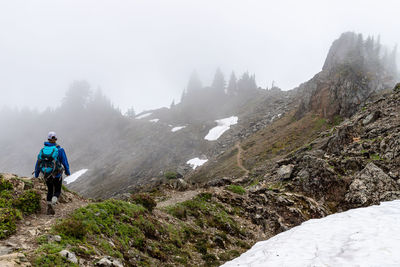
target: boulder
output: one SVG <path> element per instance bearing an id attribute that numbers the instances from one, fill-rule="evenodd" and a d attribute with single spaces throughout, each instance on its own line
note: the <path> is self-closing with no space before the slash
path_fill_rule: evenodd
<path id="1" fill-rule="evenodd" d="M 206 185 L 206 186 L 211 187 L 219 187 L 231 184 L 232 183 L 231 180 L 225 177 L 221 178 L 219 178 L 209 181 Z"/>
<path id="2" fill-rule="evenodd" d="M 67 250 L 63 250 L 59 252 L 60 255 L 65 258 L 69 261 L 76 264 L 78 263 L 78 260 L 74 253 Z"/>
<path id="3" fill-rule="evenodd" d="M 375 163 L 369 162 L 365 168 L 356 174 L 352 183 L 350 184 L 348 192 L 345 197 L 346 202 L 352 205 L 352 207 L 356 207 L 367 206 L 373 204 L 379 204 L 379 203 L 386 192 L 393 191 L 398 191 L 398 186 L 396 182 L 391 178 L 381 169 L 374 164 Z"/>
<path id="4" fill-rule="evenodd" d="M 362 123 L 364 126 L 369 124 L 375 121 L 380 117 L 381 113 L 378 109 L 377 111 L 375 111 L 367 116 L 366 117 L 362 122 Z"/>
<path id="5" fill-rule="evenodd" d="M 181 191 L 183 191 L 189 188 L 189 184 L 183 179 L 179 178 L 181 179 L 174 179 L 172 183 L 172 187 L 176 190 Z"/>
<path id="6" fill-rule="evenodd" d="M 103 258 L 95 264 L 97 265 L 95 266 L 106 267 L 123 267 L 123 265 L 120 261 L 109 256 Z"/>
<path id="7" fill-rule="evenodd" d="M 294 168 L 294 165 L 292 164 L 288 164 L 290 165 L 283 165 L 277 170 L 277 174 L 279 179 L 284 180 L 290 179 Z"/>

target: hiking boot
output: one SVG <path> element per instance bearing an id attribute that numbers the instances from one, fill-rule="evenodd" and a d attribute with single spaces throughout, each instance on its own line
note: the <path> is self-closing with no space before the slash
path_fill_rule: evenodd
<path id="1" fill-rule="evenodd" d="M 52 205 L 55 205 L 57 202 L 58 198 L 55 196 L 53 196 L 51 201 Z"/>
<path id="2" fill-rule="evenodd" d="M 47 215 L 54 215 L 55 213 L 53 206 L 51 203 L 48 203 L 47 211 Z"/>

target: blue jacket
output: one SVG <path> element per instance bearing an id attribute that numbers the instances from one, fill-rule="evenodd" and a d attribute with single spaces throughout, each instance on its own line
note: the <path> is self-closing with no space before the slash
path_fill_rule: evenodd
<path id="1" fill-rule="evenodd" d="M 56 144 L 55 143 L 45 142 L 44 145 L 47 146 L 56 146 L 58 149 L 58 159 L 64 167 L 66 176 L 67 175 L 70 175 L 70 172 L 68 160 L 65 152 L 63 148 Z M 35 167 L 35 178 L 39 178 L 38 177 L 40 173 L 39 163 L 37 160 Z M 57 178 L 61 177 L 62 173 L 60 173 L 56 175 L 55 178 Z"/>

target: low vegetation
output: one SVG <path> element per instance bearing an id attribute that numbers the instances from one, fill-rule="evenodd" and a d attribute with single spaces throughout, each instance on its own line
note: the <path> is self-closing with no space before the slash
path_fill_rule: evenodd
<path id="1" fill-rule="evenodd" d="M 58 266 L 64 266 L 65 263 L 58 253 L 63 249 L 67 249 L 75 253 L 79 258 L 93 263 L 102 255 L 107 255 L 117 258 L 132 266 L 216 266 L 235 257 L 249 246 L 246 240 L 246 232 L 240 228 L 234 218 L 235 213 L 228 210 L 220 204 L 212 200 L 211 194 L 203 193 L 191 200 L 168 207 L 162 212 L 162 217 L 155 217 L 151 211 L 154 207 L 148 194 L 134 194 L 129 202 L 117 200 L 107 200 L 103 202 L 93 203 L 85 207 L 75 210 L 71 216 L 60 221 L 52 228 L 51 234 L 61 236 L 61 242 L 49 241 L 45 235 L 38 239 L 39 247 L 36 252 L 34 261 L 36 265 L 51 266 L 50 261 L 57 262 Z M 222 247 L 225 253 L 220 252 Z"/>
<path id="2" fill-rule="evenodd" d="M 149 194 L 145 193 L 140 193 L 136 194 L 132 194 L 131 197 L 131 202 L 137 204 L 141 205 L 149 211 L 152 212 L 154 208 L 155 208 L 157 204 L 156 202 Z"/>
<path id="3" fill-rule="evenodd" d="M 40 210 L 40 194 L 36 191 L 32 189 L 19 191 L 14 190 L 14 184 L 21 184 L 21 181 L 17 177 L 9 179 L 5 179 L 4 177 L 0 175 L 0 239 L 6 238 L 16 232 L 16 228 L 17 222 L 23 218 L 23 215 L 28 215 L 36 212 Z"/>
<path id="4" fill-rule="evenodd" d="M 233 185 L 229 185 L 225 188 L 228 190 L 234 193 L 242 195 L 246 193 L 246 191 L 243 187 L 238 185 L 235 185 L 231 184 Z"/>
<path id="5" fill-rule="evenodd" d="M 170 171 L 168 171 L 164 173 L 165 178 L 170 179 L 168 180 L 173 179 L 174 179 L 178 178 L 178 174 L 176 172 Z"/>

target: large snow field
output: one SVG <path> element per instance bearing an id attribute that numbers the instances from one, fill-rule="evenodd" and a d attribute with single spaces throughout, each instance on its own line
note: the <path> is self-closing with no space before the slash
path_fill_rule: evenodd
<path id="1" fill-rule="evenodd" d="M 192 159 L 191 159 L 186 162 L 187 164 L 191 165 L 192 168 L 195 169 L 200 166 L 201 166 L 209 160 L 207 159 L 201 159 L 197 157 Z"/>
<path id="2" fill-rule="evenodd" d="M 265 267 L 328 266 L 336 267 L 359 266 L 374 266 L 378 267 L 395 266 L 400 266 L 400 199 L 389 202 L 384 202 L 379 206 L 355 209 L 331 215 L 321 219 L 313 219 L 267 240 L 256 243 L 251 249 L 232 261 L 225 263 L 224 267 L 238 266 Z"/>
<path id="3" fill-rule="evenodd" d="M 234 116 L 231 117 L 218 120 L 216 120 L 217 124 L 217 126 L 211 129 L 204 139 L 206 140 L 213 141 L 217 140 L 222 134 L 228 130 L 229 130 L 230 126 L 237 124 L 238 120 L 238 117 Z"/>
<path id="4" fill-rule="evenodd" d="M 82 175 L 88 171 L 88 169 L 84 169 L 80 170 L 72 174 L 64 179 L 64 180 L 66 183 L 67 184 L 71 183 L 75 181 Z"/>

